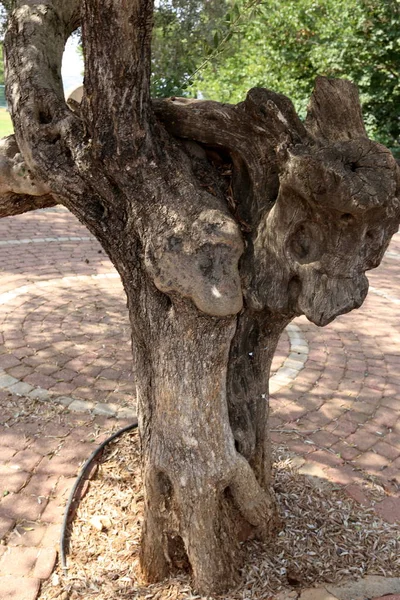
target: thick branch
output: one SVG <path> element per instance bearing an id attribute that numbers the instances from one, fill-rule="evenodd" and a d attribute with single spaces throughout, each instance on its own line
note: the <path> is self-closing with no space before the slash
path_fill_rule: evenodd
<path id="1" fill-rule="evenodd" d="M 73 180 L 71 170 L 72 164 L 70 147 L 74 142 L 79 143 L 82 136 L 82 128 L 79 120 L 72 113 L 65 104 L 61 75 L 61 60 L 66 41 L 79 22 L 79 0 L 47 0 L 29 1 L 19 0 L 16 9 L 11 16 L 5 42 L 7 95 L 17 141 L 26 162 L 29 167 L 41 181 L 51 182 L 52 190 L 61 193 L 63 188 L 59 184 L 60 174 L 68 175 L 68 180 Z"/>
<path id="2" fill-rule="evenodd" d="M 0 193 L 4 194 L 10 192 L 35 196 L 42 196 L 50 193 L 50 189 L 44 184 L 39 181 L 34 179 L 20 152 L 14 134 L 0 140 Z"/>
<path id="3" fill-rule="evenodd" d="M 306 122 L 306 127 L 314 136 L 332 141 L 346 140 L 367 137 L 362 115 L 357 86 L 346 80 L 335 80 L 324 77 L 316 77 L 315 89 L 310 101 Z"/>
<path id="4" fill-rule="evenodd" d="M 378 266 L 392 235 L 397 229 L 400 220 L 399 181 L 399 168 L 389 150 L 366 137 L 356 87 L 348 81 L 319 78 L 311 100 L 306 125 L 313 137 L 309 143 L 296 145 L 284 144 L 278 153 L 280 172 L 280 186 L 278 198 L 273 208 L 260 225 L 254 248 L 256 262 L 253 282 L 248 289 L 247 302 L 255 308 L 266 307 L 273 312 L 291 315 L 304 314 L 317 325 L 325 325 L 338 316 L 360 306 L 367 295 L 369 285 L 364 272 Z"/>
<path id="5" fill-rule="evenodd" d="M 31 211 L 54 206 L 58 203 L 52 195 L 36 196 L 32 196 L 24 194 L 19 194 L 8 193 L 4 194 L 0 194 L 0 218 L 22 214 Z"/>
<path id="6" fill-rule="evenodd" d="M 18 146 L 13 135 L 0 140 L 0 218 L 19 214 L 30 211 L 55 205 L 58 202 L 51 196 L 49 188 L 44 184 L 34 179 L 31 173 L 20 154 Z"/>
<path id="7" fill-rule="evenodd" d="M 83 40 L 85 63 L 85 95 L 83 113 L 95 146 L 99 144 L 102 150 L 111 156 L 118 149 L 121 154 L 123 147 L 132 148 L 134 143 L 138 151 L 148 134 L 148 126 L 150 107 L 151 41 L 153 13 L 153 0 L 83 0 Z"/>
<path id="8" fill-rule="evenodd" d="M 368 288 L 364 272 L 379 263 L 400 218 L 399 189 L 399 170 L 389 151 L 366 138 L 357 90 L 353 84 L 347 81 L 318 78 L 310 103 L 305 129 L 299 120 L 289 99 L 268 90 L 256 89 L 250 91 L 244 103 L 234 106 L 175 98 L 154 103 L 156 115 L 173 135 L 230 152 L 234 165 L 233 188 L 238 215 L 252 226 L 251 242 L 241 263 L 245 272 L 255 258 L 255 267 L 252 281 L 241 279 L 248 305 L 257 310 L 267 308 L 288 318 L 304 313 L 316 323 L 323 324 L 361 304 Z"/>
<path id="9" fill-rule="evenodd" d="M 69 113 L 65 104 L 61 75 L 61 61 L 66 41 L 79 22 L 79 14 L 80 0 L 44 0 L 27 2 L 20 0 L 11 18 L 5 41 L 6 63 L 6 75 L 8 86 L 8 100 L 13 120 L 18 112 L 17 126 L 17 140 L 20 136 L 19 123 L 28 126 L 31 119 L 30 131 L 36 136 L 39 124 L 48 124 L 66 117 Z M 15 43 L 18 38 L 18 45 Z"/>
<path id="10" fill-rule="evenodd" d="M 279 184 L 276 151 L 281 142 L 288 141 L 293 144 L 307 141 L 308 135 L 300 121 L 290 100 L 284 96 L 267 89 L 255 88 L 250 91 L 245 101 L 237 105 L 221 104 L 217 102 L 192 100 L 181 98 L 173 98 L 165 100 L 154 100 L 153 104 L 156 115 L 171 134 L 177 137 L 190 139 L 215 148 L 224 149 L 230 153 L 234 166 L 233 190 L 240 202 L 238 208 L 239 216 L 255 228 L 266 211 L 269 211 L 277 196 Z"/>
<path id="11" fill-rule="evenodd" d="M 27 167 L 36 181 L 41 181 L 56 199 L 68 207 L 101 241 L 108 251 L 109 245 L 108 227 L 117 226 L 112 221 L 117 221 L 119 231 L 122 209 L 114 211 L 110 220 L 106 206 L 115 199 L 114 188 L 105 174 L 103 164 L 95 165 L 91 155 L 91 145 L 85 134 L 83 121 L 69 109 L 65 102 L 61 78 L 61 60 L 65 44 L 69 36 L 80 22 L 80 0 L 20 0 L 11 18 L 5 41 L 7 93 L 17 141 Z M 32 204 L 28 199 L 24 204 L 28 209 Z"/>

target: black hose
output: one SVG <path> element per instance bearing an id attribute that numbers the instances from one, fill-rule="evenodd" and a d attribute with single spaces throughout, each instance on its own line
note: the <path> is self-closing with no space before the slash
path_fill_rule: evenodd
<path id="1" fill-rule="evenodd" d="M 77 491 L 83 483 L 86 475 L 94 460 L 103 449 L 111 442 L 118 437 L 127 432 L 138 427 L 137 419 L 135 422 L 117 431 L 101 443 L 91 454 L 82 467 L 80 472 L 72 488 L 65 508 L 61 532 L 60 545 L 60 555 L 61 565 L 65 574 L 68 569 L 66 558 L 67 551 L 66 548 L 66 532 L 72 505 L 74 501 Z"/>

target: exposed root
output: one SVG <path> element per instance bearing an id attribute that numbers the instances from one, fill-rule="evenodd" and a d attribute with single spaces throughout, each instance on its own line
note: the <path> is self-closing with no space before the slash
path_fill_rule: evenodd
<path id="1" fill-rule="evenodd" d="M 235 502 L 244 518 L 252 525 L 257 528 L 257 536 L 263 539 L 267 539 L 277 528 L 278 522 L 278 514 L 276 502 L 272 492 L 262 489 L 257 480 L 248 462 L 242 456 L 238 455 L 237 468 L 233 479 L 230 485 L 230 488 Z"/>

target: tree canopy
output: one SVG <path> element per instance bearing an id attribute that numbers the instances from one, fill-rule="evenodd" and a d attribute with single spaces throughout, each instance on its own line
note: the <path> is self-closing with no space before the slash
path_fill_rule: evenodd
<path id="1" fill-rule="evenodd" d="M 3 52 L 3 48 L 1 44 L 0 45 L 0 85 L 4 85 L 4 71 Z"/>
<path id="2" fill-rule="evenodd" d="M 205 0 L 160 0 L 156 6 L 153 36 L 152 86 L 151 87 L 152 95 L 156 97 L 181 96 L 187 95 L 188 79 L 202 61 L 205 51 L 205 43 L 211 44 L 216 28 L 220 27 L 224 15 L 229 7 L 229 0 L 221 0 L 217 2 L 209 2 Z"/>
<path id="3" fill-rule="evenodd" d="M 2 37 L 4 34 L 4 32 L 7 21 L 8 16 L 11 12 L 12 10 L 15 6 L 15 0 L 1 0 L 0 5 L 0 30 Z"/>
<path id="4" fill-rule="evenodd" d="M 226 102 L 236 102 L 244 99 L 247 88 L 254 86 L 261 86 L 279 90 L 291 97 L 298 111 L 304 116 L 307 103 L 317 75 L 346 78 L 356 83 L 360 91 L 364 117 L 369 135 L 389 147 L 399 155 L 400 121 L 399 109 L 400 103 L 400 3 L 396 0 L 285 0 L 264 0 L 258 4 L 251 17 L 242 19 L 238 32 L 232 39 L 224 52 L 216 56 L 198 76 L 191 91 L 192 95 L 200 93 L 209 98 Z M 239 9 L 246 7 L 246 0 L 239 0 Z"/>

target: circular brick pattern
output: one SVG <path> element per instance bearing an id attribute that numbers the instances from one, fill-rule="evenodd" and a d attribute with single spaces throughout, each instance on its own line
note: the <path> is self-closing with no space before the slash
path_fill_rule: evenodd
<path id="1" fill-rule="evenodd" d="M 4 374 L 0 378 L 0 386 L 14 393 L 45 399 L 52 398 L 74 410 L 92 409 L 105 414 L 117 414 L 121 408 L 125 419 L 131 401 L 132 385 L 130 332 L 123 289 L 117 273 L 112 273 L 88 276 L 82 275 L 38 282 L 18 288 L 0 295 L 0 303 L 3 307 L 2 324 L 4 347 L 9 354 L 1 362 Z"/>
<path id="2" fill-rule="evenodd" d="M 0 304 L 3 308 L 2 326 L 5 348 L 12 356 L 3 360 L 3 367 L 0 371 L 0 388 L 19 395 L 29 395 L 34 398 L 51 399 L 66 406 L 71 410 L 93 410 L 102 414 L 117 415 L 120 408 L 125 419 L 130 404 L 133 387 L 130 356 L 130 330 L 123 288 L 117 272 L 112 272 L 88 276 L 80 275 L 35 282 L 0 294 Z M 308 352 L 308 344 L 297 325 L 289 324 L 280 342 L 272 368 L 271 390 L 275 391 L 292 382 L 304 366 Z M 14 239 L 3 244 L 13 245 Z M 41 243 L 49 238 L 39 238 Z M 68 239 L 79 240 L 84 239 L 77 237 Z M 56 238 L 50 238 L 52 243 Z"/>
<path id="3" fill-rule="evenodd" d="M 94 440 L 98 443 L 114 429 L 122 426 L 115 416 L 131 422 L 133 414 L 126 388 L 132 386 L 128 323 L 122 287 L 108 259 L 98 244 L 69 212 L 59 207 L 0 220 L 0 405 L 3 422 L 0 426 L 0 491 L 7 489 L 7 495 L 0 496 L 0 596 L 24 593 L 34 600 L 42 580 L 48 577 L 54 565 L 64 505 L 80 465 L 92 451 Z M 324 329 L 319 329 L 304 318 L 296 319 L 282 335 L 273 363 L 270 403 L 272 438 L 295 452 L 302 472 L 343 485 L 354 500 L 372 507 L 379 517 L 391 522 L 400 521 L 400 321 L 399 317 L 400 289 L 400 235 L 395 235 L 380 269 L 370 273 L 371 291 L 362 309 L 339 318 Z M 51 402 L 34 403 L 31 398 L 37 398 Z"/>
<path id="4" fill-rule="evenodd" d="M 92 410 L 107 415 L 114 415 L 130 406 L 130 391 L 132 387 L 128 324 L 122 287 L 110 263 L 98 244 L 65 208 L 57 208 L 7 219 L 0 223 L 0 259 L 7 267 L 0 283 L 0 307 L 3 318 L 4 339 L 0 359 L 0 386 L 16 393 L 55 399 L 72 410 Z M 334 478 L 346 480 L 344 467 L 352 465 L 386 481 L 399 481 L 400 453 L 399 314 L 399 274 L 400 236 L 396 234 L 380 268 L 370 274 L 371 292 L 362 308 L 338 319 L 322 330 L 302 318 L 296 319 L 282 335 L 273 363 L 270 384 L 271 425 L 274 439 L 285 444 L 296 453 L 321 460 Z"/>
<path id="5" fill-rule="evenodd" d="M 292 383 L 296 378 L 306 363 L 309 351 L 308 343 L 299 326 L 294 323 L 291 323 L 287 326 L 285 331 L 289 339 L 289 346 L 287 355 L 282 364 L 278 369 L 274 370 L 274 362 L 272 363 L 271 376 L 269 382 L 269 388 L 270 394 L 274 394 L 284 387 Z M 281 357 L 281 349 L 284 343 L 282 336 L 277 349 L 277 355 Z"/>

